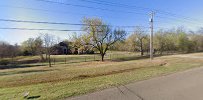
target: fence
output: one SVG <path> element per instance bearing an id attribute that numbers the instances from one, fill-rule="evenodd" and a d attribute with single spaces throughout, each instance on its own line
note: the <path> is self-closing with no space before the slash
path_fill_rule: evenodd
<path id="1" fill-rule="evenodd" d="M 99 54 L 96 54 L 92 55 L 82 55 L 66 56 L 53 56 L 51 57 L 52 61 L 51 60 L 52 64 L 64 64 L 75 63 L 84 62 L 99 61 L 101 60 L 101 56 Z M 140 57 L 138 56 L 140 55 L 131 53 L 129 54 L 109 54 L 105 55 L 104 60 L 109 61 L 115 61 L 124 60 L 128 60 L 130 59 Z M 46 61 L 45 63 L 47 63 Z"/>
<path id="2" fill-rule="evenodd" d="M 51 58 L 51 63 L 52 65 L 63 64 L 69 64 L 73 63 L 88 62 L 97 61 L 101 61 L 101 56 L 98 54 L 93 54 L 91 55 L 52 55 Z M 104 60 L 107 61 L 121 61 L 134 60 L 142 58 L 147 58 L 148 56 L 141 57 L 140 54 L 140 53 L 125 52 L 119 53 L 115 53 L 116 52 L 112 53 L 109 53 L 105 55 Z M 9 62 L 10 62 L 7 67 L 9 66 L 14 67 L 13 65 L 21 67 L 19 66 L 41 66 L 48 65 L 48 61 L 44 62 L 40 62 L 40 58 L 35 58 L 37 57 L 39 56 L 34 56 L 36 57 L 33 59 L 32 59 L 20 61 L 14 59 L 10 59 Z M 32 58 L 31 56 L 30 58 Z"/>

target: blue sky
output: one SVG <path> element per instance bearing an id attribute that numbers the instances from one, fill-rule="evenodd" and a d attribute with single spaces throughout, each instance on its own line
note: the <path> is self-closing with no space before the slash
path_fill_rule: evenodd
<path id="1" fill-rule="evenodd" d="M 121 4 L 128 5 L 128 7 L 116 6 L 104 5 L 87 2 L 88 1 L 100 2 L 96 0 L 85 0 L 87 1 L 80 0 L 54 0 L 52 1 L 62 2 L 67 4 L 80 5 L 84 6 L 100 8 L 104 9 L 108 9 L 108 11 L 104 10 L 100 10 L 91 8 L 79 7 L 65 5 L 48 3 L 35 0 L 2 0 L 0 3 L 0 9 L 1 13 L 0 15 L 0 19 L 13 19 L 18 20 L 41 21 L 57 22 L 74 23 L 81 23 L 83 17 L 98 17 L 103 19 L 107 23 L 111 25 L 124 26 L 144 26 L 149 27 L 149 12 L 153 9 L 157 9 L 165 12 L 169 12 L 175 14 L 175 17 L 171 15 L 167 15 L 166 13 L 162 14 L 161 15 L 160 11 L 156 12 L 155 21 L 155 31 L 158 27 L 169 28 L 183 26 L 190 30 L 195 30 L 203 26 L 203 5 L 202 7 L 203 1 L 201 0 L 100 0 L 100 1 L 117 3 Z M 53 34 L 63 39 L 68 39 L 73 32 L 39 31 L 33 31 L 11 30 L 4 30 L 0 29 L 0 40 L 6 41 L 12 44 L 17 43 L 19 44 L 30 37 L 35 37 L 39 35 L 39 33 L 48 33 Z M 0 21 L 0 28 L 6 28 L 10 27 L 21 28 L 29 28 L 60 29 L 77 30 L 81 28 L 78 26 L 52 25 L 38 24 L 22 23 L 4 22 Z M 132 27 L 125 30 L 133 31 Z M 137 6 L 133 8 L 129 6 Z M 142 9 L 146 7 L 148 9 Z"/>

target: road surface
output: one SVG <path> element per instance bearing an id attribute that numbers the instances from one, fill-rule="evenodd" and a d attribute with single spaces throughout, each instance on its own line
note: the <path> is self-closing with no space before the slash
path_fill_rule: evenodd
<path id="1" fill-rule="evenodd" d="M 89 94 L 71 98 L 66 99 L 69 100 L 203 100 L 203 67 L 199 67 L 201 68 L 197 68 L 169 75 L 155 78 L 143 81 L 137 82 L 123 86 L 108 89 Z"/>

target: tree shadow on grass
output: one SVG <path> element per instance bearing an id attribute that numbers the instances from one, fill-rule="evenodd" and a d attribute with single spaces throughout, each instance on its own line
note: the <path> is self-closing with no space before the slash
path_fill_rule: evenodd
<path id="1" fill-rule="evenodd" d="M 114 59 L 111 61 L 119 62 L 126 61 L 137 60 L 146 59 L 150 59 L 150 56 L 148 55 L 144 55 L 146 56 L 137 56 L 125 57 Z M 170 55 L 154 55 L 154 57 L 168 56 Z M 172 54 L 171 53 L 171 55 L 172 55 Z"/>
<path id="2" fill-rule="evenodd" d="M 18 74 L 29 73 L 42 72 L 53 71 L 51 70 L 30 70 L 26 71 L 20 71 L 16 73 Z"/>
<path id="3" fill-rule="evenodd" d="M 37 99 L 41 97 L 40 95 L 38 96 L 31 96 L 26 99 L 28 100 Z"/>
<path id="4" fill-rule="evenodd" d="M 38 71 L 38 73 L 42 72 L 53 71 L 51 70 L 27 70 L 29 71 L 25 71 L 11 72 L 4 72 L 0 73 L 0 76 L 11 75 L 18 74 L 31 73 L 37 73 Z"/>
<path id="5" fill-rule="evenodd" d="M 150 57 L 148 56 L 133 56 L 131 57 L 125 57 L 114 59 L 111 61 L 119 62 L 126 61 L 137 60 L 144 59 L 148 59 Z"/>
<path id="6" fill-rule="evenodd" d="M 73 61 L 61 62 L 58 63 L 57 61 L 57 64 L 54 64 L 52 61 L 52 65 L 56 65 L 60 64 L 64 65 L 63 64 L 67 65 L 70 64 L 75 64 L 79 63 L 88 62 L 99 61 L 101 60 L 91 60 L 87 59 L 86 61 Z"/>
<path id="7" fill-rule="evenodd" d="M 0 65 L 0 70 L 7 69 L 21 68 L 35 67 L 46 66 L 45 64 L 39 64 L 35 65 Z"/>

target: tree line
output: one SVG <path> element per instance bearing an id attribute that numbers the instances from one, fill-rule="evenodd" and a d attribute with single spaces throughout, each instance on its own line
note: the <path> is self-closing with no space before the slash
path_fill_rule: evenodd
<path id="1" fill-rule="evenodd" d="M 76 54 L 83 53 L 87 53 L 98 52 L 101 56 L 101 60 L 104 61 L 104 57 L 107 51 L 110 50 L 121 51 L 140 52 L 141 57 L 149 53 L 149 34 L 144 28 L 140 27 L 136 27 L 134 32 L 130 34 L 125 31 L 124 29 L 120 28 L 113 28 L 109 25 L 108 25 L 100 19 L 96 18 L 84 18 L 82 22 L 83 22 L 84 26 L 82 27 L 83 33 L 78 36 L 74 35 L 68 40 L 64 40 L 62 41 L 54 36 L 50 34 L 42 34 L 36 38 L 30 38 L 22 43 L 21 45 L 12 45 L 6 42 L 2 41 L 0 43 L 0 58 L 12 57 L 11 58 L 18 56 L 28 56 L 26 55 L 33 56 L 37 55 L 41 57 L 41 61 L 48 61 L 51 67 L 51 55 L 55 53 L 61 47 L 58 43 L 62 42 L 69 48 L 71 53 Z M 154 37 L 154 54 L 158 54 L 162 55 L 164 52 L 171 53 L 182 53 L 199 52 L 203 51 L 203 28 L 201 28 L 197 31 L 186 31 L 184 28 L 180 27 L 178 28 L 169 29 L 167 30 L 161 29 L 155 32 Z"/>
<path id="2" fill-rule="evenodd" d="M 168 29 L 168 30 L 161 29 L 154 33 L 154 54 L 158 54 L 162 55 L 164 52 L 169 53 L 184 53 L 199 52 L 203 51 L 203 28 L 202 28 L 195 32 L 193 31 L 186 31 L 183 27 L 179 27 L 179 28 Z M 136 52 L 140 52 L 140 55 L 143 56 L 145 52 L 146 53 L 148 54 L 149 53 L 150 37 L 148 32 L 142 28 L 141 27 L 137 27 L 134 32 L 123 41 L 120 41 L 116 43 L 111 47 L 113 49 L 111 50 L 127 51 Z"/>

